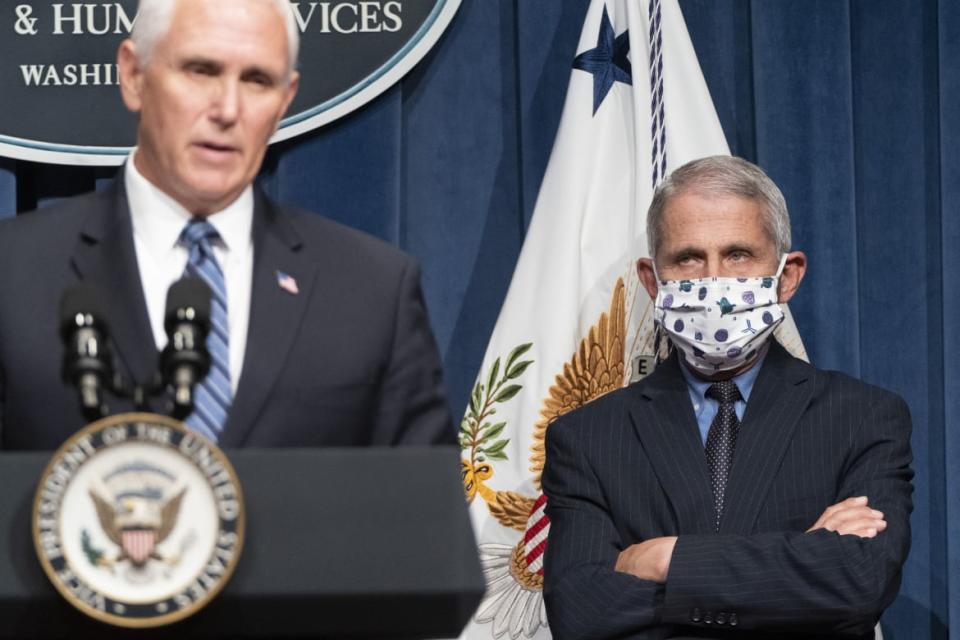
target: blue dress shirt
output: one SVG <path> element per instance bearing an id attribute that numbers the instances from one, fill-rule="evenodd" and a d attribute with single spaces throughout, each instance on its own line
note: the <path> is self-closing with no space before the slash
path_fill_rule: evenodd
<path id="1" fill-rule="evenodd" d="M 705 447 L 710 426 L 719 409 L 719 402 L 705 395 L 712 382 L 698 378 L 687 366 L 681 363 L 681 371 L 686 381 L 702 441 Z M 755 365 L 745 372 L 731 379 L 739 389 L 742 399 L 735 403 L 735 411 L 738 419 L 742 421 L 748 400 L 766 354 L 766 349 Z"/>

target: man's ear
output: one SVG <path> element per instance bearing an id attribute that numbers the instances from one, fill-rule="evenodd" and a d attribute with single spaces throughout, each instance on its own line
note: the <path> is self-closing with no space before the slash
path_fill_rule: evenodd
<path id="1" fill-rule="evenodd" d="M 142 104 L 143 71 L 139 61 L 134 43 L 130 39 L 126 39 L 120 45 L 117 54 L 117 61 L 122 99 L 129 110 L 136 113 L 140 111 Z"/>
<path id="2" fill-rule="evenodd" d="M 273 128 L 274 134 L 278 129 L 281 121 L 297 93 L 299 86 L 300 75 L 298 71 L 294 70 L 290 73 L 290 78 L 284 91 L 283 101 L 281 107 L 276 116 Z"/>
<path id="3" fill-rule="evenodd" d="M 787 303 L 795 294 L 805 274 L 807 266 L 807 260 L 805 254 L 799 251 L 795 251 L 787 254 L 786 259 L 779 283 L 778 294 L 778 301 L 781 303 Z"/>
<path id="4" fill-rule="evenodd" d="M 299 71 L 293 70 L 288 85 L 283 110 L 284 115 L 298 92 L 300 76 Z"/>
<path id="5" fill-rule="evenodd" d="M 656 299 L 658 287 L 652 258 L 639 258 L 636 265 L 638 276 L 641 282 L 651 299 Z"/>

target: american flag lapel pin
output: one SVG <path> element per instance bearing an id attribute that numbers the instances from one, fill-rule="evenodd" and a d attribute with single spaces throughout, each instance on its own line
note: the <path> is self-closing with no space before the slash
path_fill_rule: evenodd
<path id="1" fill-rule="evenodd" d="M 277 277 L 277 283 L 280 288 L 292 295 L 299 295 L 299 289 L 296 279 L 287 273 L 278 270 L 276 273 Z"/>

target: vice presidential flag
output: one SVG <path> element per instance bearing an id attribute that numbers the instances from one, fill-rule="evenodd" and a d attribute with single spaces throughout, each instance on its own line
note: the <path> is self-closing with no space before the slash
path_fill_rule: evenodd
<path id="1" fill-rule="evenodd" d="M 645 216 L 655 185 L 674 168 L 699 157 L 729 152 L 676 0 L 593 0 L 588 10 L 572 69 L 560 126 L 521 254 L 461 425 L 462 472 L 487 582 L 487 594 L 465 634 L 466 638 L 549 638 L 542 594 L 542 561 L 550 536 L 539 479 L 545 459 L 544 436 L 555 418 L 648 373 L 654 360 L 652 304 L 637 277 L 636 260 L 647 255 Z M 797 355 L 804 353 L 790 315 L 781 326 L 780 340 Z"/>

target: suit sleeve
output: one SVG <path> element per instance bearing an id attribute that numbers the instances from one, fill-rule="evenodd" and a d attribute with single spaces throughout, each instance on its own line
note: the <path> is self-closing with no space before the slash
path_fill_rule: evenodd
<path id="1" fill-rule="evenodd" d="M 911 483 L 910 420 L 906 404 L 897 396 L 879 391 L 862 402 L 865 409 L 849 455 L 836 499 L 867 495 L 871 506 L 883 512 L 889 527 L 872 540 L 820 530 L 809 533 L 767 533 L 744 536 L 726 535 L 680 535 L 674 551 L 667 580 L 663 610 L 663 621 L 690 625 L 694 609 L 737 616 L 739 628 L 867 634 L 898 592 L 901 570 L 910 546 Z"/>
<path id="2" fill-rule="evenodd" d="M 420 285 L 419 269 L 413 261 L 407 261 L 401 275 L 395 311 L 393 340 L 385 371 L 380 383 L 373 436 L 374 445 L 415 444 L 455 444 L 456 437 L 443 383 L 442 367 L 437 347 L 430 325 Z"/>
<path id="3" fill-rule="evenodd" d="M 5 385 L 5 373 L 1 362 L 0 364 L 0 450 L 4 449 L 4 425 L 6 388 Z"/>
<path id="4" fill-rule="evenodd" d="M 624 547 L 612 520 L 601 485 L 574 437 L 578 433 L 588 432 L 593 427 L 601 428 L 604 420 L 585 418 L 578 412 L 557 420 L 547 431 L 547 452 L 542 484 L 547 499 L 547 512 L 551 523 L 544 564 L 544 598 L 551 631 L 555 640 L 645 637 L 644 632 L 659 623 L 659 610 L 663 595 L 663 586 L 614 570 L 618 554 Z M 586 420 L 597 424 L 578 424 Z"/>

